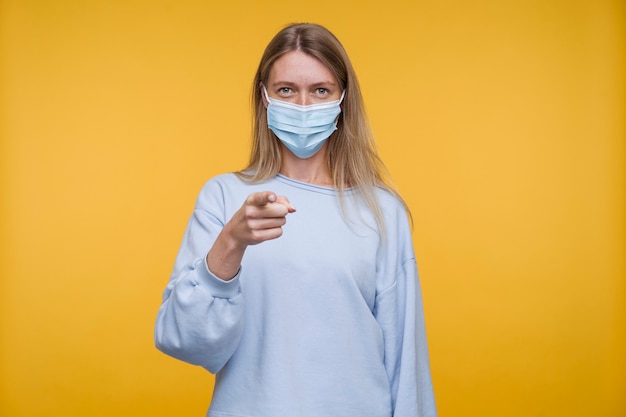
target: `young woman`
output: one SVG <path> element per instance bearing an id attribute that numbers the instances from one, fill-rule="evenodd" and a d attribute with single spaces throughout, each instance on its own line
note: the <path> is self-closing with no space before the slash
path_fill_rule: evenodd
<path id="1" fill-rule="evenodd" d="M 253 83 L 254 121 L 253 146 L 248 167 L 237 173 L 221 175 L 210 180 L 200 192 L 158 314 L 155 332 L 156 345 L 163 352 L 217 374 L 212 402 L 207 415 L 211 417 L 411 417 L 436 415 L 425 334 L 421 296 L 406 205 L 385 179 L 385 170 L 376 153 L 356 76 L 342 45 L 327 29 L 315 24 L 295 24 L 282 29 L 267 46 Z"/>

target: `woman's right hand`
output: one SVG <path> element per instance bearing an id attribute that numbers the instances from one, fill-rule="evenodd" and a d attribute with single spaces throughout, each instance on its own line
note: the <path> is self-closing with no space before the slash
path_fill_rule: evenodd
<path id="1" fill-rule="evenodd" d="M 282 227 L 286 222 L 286 215 L 296 211 L 285 196 L 278 196 L 270 191 L 251 193 L 246 199 L 244 203 L 222 230 L 207 256 L 207 266 L 212 273 L 223 280 L 231 280 L 237 273 L 247 246 L 261 243 L 265 241 L 277 238 L 282 235 Z"/>
<path id="2" fill-rule="evenodd" d="M 236 244 L 244 246 L 257 244 L 267 240 L 278 238 L 282 235 L 282 227 L 286 222 L 286 214 L 295 212 L 295 208 L 290 203 L 286 197 L 282 196 L 278 196 L 274 193 L 269 191 L 257 192 L 249 195 L 243 205 L 234 215 L 224 228 L 225 232 L 229 234 Z"/>

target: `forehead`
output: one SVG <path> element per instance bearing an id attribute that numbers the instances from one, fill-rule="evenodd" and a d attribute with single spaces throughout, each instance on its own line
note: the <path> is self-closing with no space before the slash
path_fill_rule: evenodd
<path id="1" fill-rule="evenodd" d="M 316 84 L 323 83 L 338 84 L 337 80 L 329 68 L 316 58 L 301 51 L 291 51 L 283 55 L 274 62 L 270 70 L 268 81 L 270 85 L 277 83 L 284 82 L 299 84 Z"/>

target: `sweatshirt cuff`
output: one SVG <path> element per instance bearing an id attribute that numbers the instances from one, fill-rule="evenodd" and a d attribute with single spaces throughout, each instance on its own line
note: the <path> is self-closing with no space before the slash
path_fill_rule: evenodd
<path id="1" fill-rule="evenodd" d="M 231 280 L 227 281 L 221 279 L 212 273 L 208 268 L 206 257 L 196 265 L 198 272 L 198 278 L 202 284 L 208 287 L 210 293 L 213 297 L 230 299 L 236 297 L 240 292 L 240 280 L 241 266 L 235 275 Z"/>

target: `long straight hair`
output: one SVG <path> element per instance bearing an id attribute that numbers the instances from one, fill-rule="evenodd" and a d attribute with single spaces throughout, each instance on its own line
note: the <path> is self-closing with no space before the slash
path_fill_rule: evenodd
<path id="1" fill-rule="evenodd" d="M 281 167 L 281 147 L 278 139 L 268 127 L 266 111 L 262 98 L 262 85 L 267 85 L 271 68 L 275 61 L 285 54 L 292 51 L 300 51 L 317 59 L 325 65 L 335 77 L 345 93 L 342 109 L 337 125 L 337 130 L 328 138 L 327 157 L 328 168 L 339 197 L 341 207 L 345 214 L 345 191 L 349 188 L 356 188 L 373 214 L 380 232 L 384 237 L 385 231 L 382 210 L 375 191 L 377 187 L 388 191 L 399 199 L 409 214 L 408 206 L 393 186 L 386 168 L 378 155 L 374 139 L 365 110 L 357 77 L 345 50 L 337 38 L 325 28 L 317 24 L 301 23 L 287 26 L 270 41 L 263 54 L 252 85 L 253 127 L 251 152 L 248 166 L 236 174 L 247 182 L 261 182 L 277 175 Z"/>

